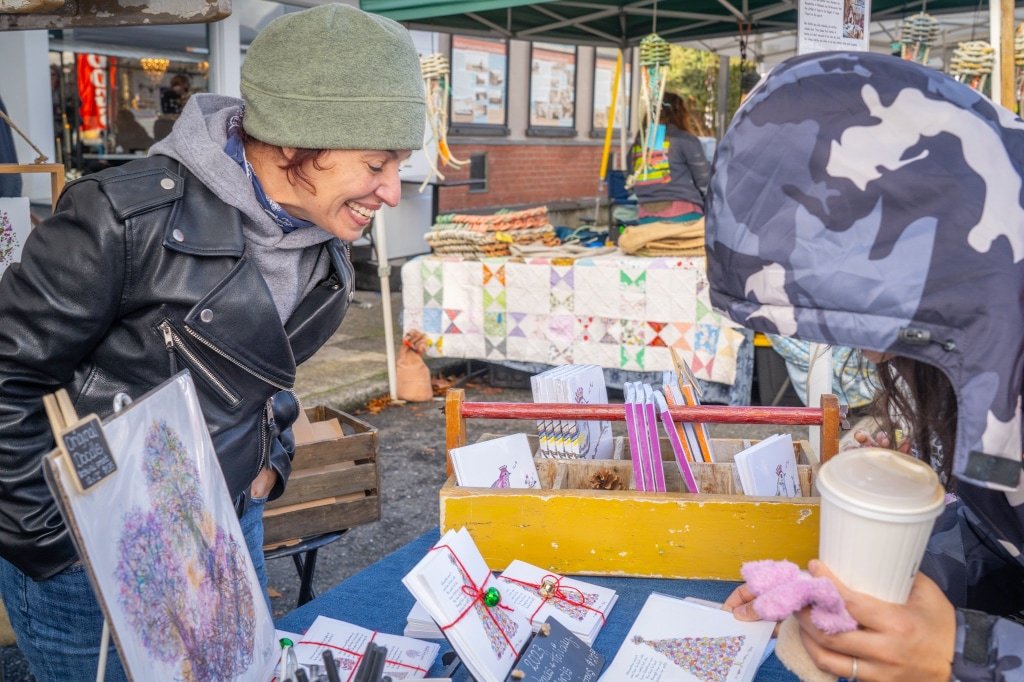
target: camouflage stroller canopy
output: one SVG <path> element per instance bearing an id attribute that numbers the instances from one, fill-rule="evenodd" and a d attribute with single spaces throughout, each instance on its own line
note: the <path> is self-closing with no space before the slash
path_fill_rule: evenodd
<path id="1" fill-rule="evenodd" d="M 821 53 L 789 59 L 766 77 L 737 113 L 718 148 L 707 206 L 707 251 L 712 303 L 738 322 L 756 330 L 910 357 L 940 367 L 956 389 L 959 413 L 953 471 L 962 480 L 989 488 L 1013 490 L 1021 483 L 1021 397 L 1024 368 L 1024 182 L 1024 122 L 975 91 L 938 72 L 911 62 L 872 53 Z"/>

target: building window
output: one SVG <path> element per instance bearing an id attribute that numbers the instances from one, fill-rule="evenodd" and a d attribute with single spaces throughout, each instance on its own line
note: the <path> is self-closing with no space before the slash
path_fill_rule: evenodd
<path id="1" fill-rule="evenodd" d="M 530 112 L 529 135 L 575 136 L 576 53 L 576 48 L 572 46 L 544 43 L 533 43 L 531 47 Z"/>
<path id="2" fill-rule="evenodd" d="M 452 134 L 477 135 L 504 135 L 508 133 L 506 125 L 507 97 L 507 43 L 499 40 L 453 35 L 451 43 L 451 85 L 450 126 Z"/>
<path id="3" fill-rule="evenodd" d="M 487 192 L 487 154 L 484 152 L 470 154 L 470 169 L 469 173 L 471 182 L 468 192 Z"/>
<path id="4" fill-rule="evenodd" d="M 617 48 L 597 47 L 595 53 L 595 59 L 593 89 L 593 103 L 591 129 L 594 134 L 603 135 L 607 127 L 612 98 L 612 91 L 615 68 L 618 52 Z M 623 71 L 620 76 L 613 128 L 617 129 L 621 127 L 623 121 L 629 122 L 631 83 L 631 56 L 628 50 L 623 53 Z"/>

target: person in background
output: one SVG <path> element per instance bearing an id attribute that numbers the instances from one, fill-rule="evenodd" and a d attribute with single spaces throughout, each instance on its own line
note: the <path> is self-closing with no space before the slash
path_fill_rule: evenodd
<path id="1" fill-rule="evenodd" d="M 6 121 L 0 118 L 0 163 L 16 164 L 18 161 L 12 131 Z M 0 197 L 20 197 L 22 193 L 22 179 L 20 174 L 13 174 L 2 173 L 0 177 Z M 7 111 L 1 96 L 0 99 L 0 110 L 7 116 Z"/>
<path id="2" fill-rule="evenodd" d="M 878 54 L 833 52 L 800 56 L 775 67 L 737 113 L 719 148 L 708 204 L 707 247 L 710 302 L 738 322 L 756 330 L 860 349 L 878 366 L 883 437 L 860 436 L 861 444 L 902 448 L 933 465 L 949 493 L 906 604 L 888 603 L 846 588 L 818 561 L 810 562 L 810 573 L 833 580 L 860 628 L 830 637 L 814 626 L 806 610 L 798 614 L 803 644 L 816 665 L 828 673 L 865 682 L 897 680 L 1024 681 L 1024 477 L 1022 473 L 1022 407 L 1024 379 L 1024 199 L 1024 123 L 980 94 L 939 72 L 909 61 Z M 754 618 L 749 591 L 742 585 L 725 603 L 738 618 Z"/>
<path id="3" fill-rule="evenodd" d="M 710 166 L 699 139 L 690 132 L 688 112 L 685 103 L 679 95 L 670 92 L 665 94 L 657 128 L 651 135 L 653 141 L 646 152 L 646 168 L 643 163 L 644 152 L 639 141 L 634 145 L 632 155 L 633 177 L 633 190 L 639 205 L 639 223 L 689 221 L 704 215 L 704 200 L 710 176 Z"/>
<path id="4" fill-rule="evenodd" d="M 329 4 L 275 18 L 252 42 L 241 70 L 241 99 L 209 94 L 191 96 L 170 136 L 152 148 L 149 157 L 90 175 L 66 186 L 53 216 L 36 227 L 26 241 L 21 262 L 8 268 L 0 281 L 0 489 L 0 590 L 17 637 L 37 681 L 95 680 L 103 618 L 71 540 L 42 476 L 41 459 L 54 445 L 42 404 L 43 396 L 64 387 L 79 414 L 109 415 L 119 393 L 136 399 L 183 369 L 190 369 L 229 493 L 234 498 L 249 551 L 266 593 L 262 548 L 263 503 L 282 494 L 291 468 L 291 424 L 301 408 L 293 391 L 297 367 L 331 337 L 342 321 L 355 289 L 348 244 L 359 238 L 382 206 L 396 206 L 400 197 L 399 164 L 422 144 L 426 107 L 417 52 L 407 31 L 395 22 L 340 4 Z M 106 679 L 126 678 L 113 649 Z"/>

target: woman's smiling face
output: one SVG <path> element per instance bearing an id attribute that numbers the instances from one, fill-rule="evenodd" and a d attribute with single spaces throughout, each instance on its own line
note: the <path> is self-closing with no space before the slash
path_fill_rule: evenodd
<path id="1" fill-rule="evenodd" d="M 397 206 L 401 195 L 399 165 L 410 156 L 411 151 L 328 150 L 315 162 L 306 162 L 304 170 L 310 184 L 299 181 L 291 184 L 288 195 L 275 200 L 291 215 L 309 221 L 342 240 L 351 241 L 357 240 L 371 223 L 375 213 L 382 205 Z"/>

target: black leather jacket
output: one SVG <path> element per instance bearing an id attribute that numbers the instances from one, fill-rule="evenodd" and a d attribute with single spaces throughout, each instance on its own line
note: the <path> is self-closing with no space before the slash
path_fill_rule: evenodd
<path id="1" fill-rule="evenodd" d="M 331 262 L 329 274 L 300 303 L 286 325 L 282 324 L 266 283 L 246 254 L 239 211 L 223 203 L 180 163 L 158 155 L 91 175 L 67 186 L 54 216 L 36 227 L 24 247 L 21 264 L 11 266 L 0 281 L 0 554 L 34 579 L 50 577 L 74 561 L 77 555 L 43 478 L 41 458 L 55 446 L 40 398 L 64 386 L 80 414 L 110 415 L 114 396 L 123 391 L 135 399 L 182 369 L 190 369 L 230 494 L 244 505 L 248 487 L 268 461 L 280 475 L 272 497 L 281 494 L 291 463 L 282 433 L 297 413 L 292 389 L 297 365 L 312 355 L 335 332 L 346 312 L 354 284 L 353 270 L 340 240 L 323 245 Z M 275 423 L 273 405 L 292 402 L 289 416 Z"/>

